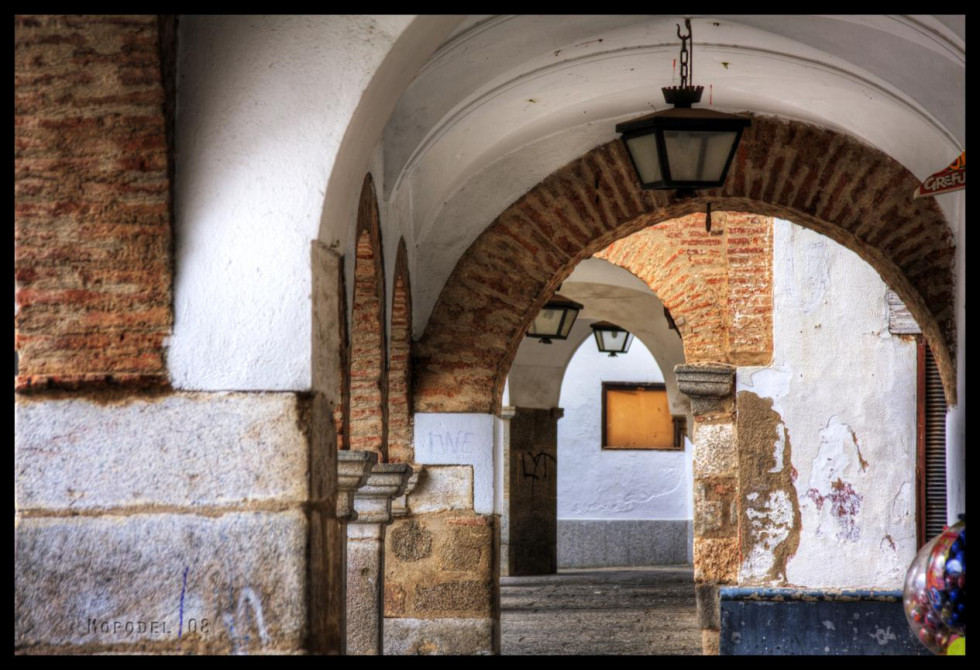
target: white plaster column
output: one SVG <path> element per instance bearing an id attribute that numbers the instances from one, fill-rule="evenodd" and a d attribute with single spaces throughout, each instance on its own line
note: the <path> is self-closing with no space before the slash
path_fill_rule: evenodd
<path id="1" fill-rule="evenodd" d="M 373 466 L 364 486 L 354 493 L 354 519 L 348 524 L 347 569 L 347 653 L 353 655 L 381 655 L 383 651 L 384 543 L 385 527 L 392 519 L 392 498 L 402 495 L 413 468 L 406 463 L 378 463 Z"/>
<path id="2" fill-rule="evenodd" d="M 510 424 L 516 413 L 516 406 L 502 406 L 499 415 L 501 426 L 502 442 L 500 463 L 496 466 L 502 479 L 502 503 L 500 515 L 499 550 L 499 573 L 501 577 L 510 575 L 509 555 L 510 533 L 510 488 L 509 465 L 511 456 L 510 441 Z"/>
<path id="3" fill-rule="evenodd" d="M 965 364 L 966 344 L 966 283 L 965 260 L 966 232 L 965 191 L 956 193 L 952 208 L 954 213 L 951 220 L 956 222 L 958 234 L 958 242 L 956 250 L 956 317 L 957 329 L 956 368 L 957 404 L 949 409 L 946 425 L 947 445 L 947 522 L 951 525 L 958 521 L 958 514 L 966 512 L 966 416 L 966 368 Z"/>

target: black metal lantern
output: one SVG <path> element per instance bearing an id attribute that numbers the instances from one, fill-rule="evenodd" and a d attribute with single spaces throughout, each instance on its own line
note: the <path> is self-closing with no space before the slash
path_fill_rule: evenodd
<path id="1" fill-rule="evenodd" d="M 634 336 L 629 332 L 612 323 L 605 321 L 602 321 L 591 324 L 599 351 L 603 353 L 608 353 L 610 357 L 616 357 L 620 352 L 624 354 L 628 352 Z"/>
<path id="2" fill-rule="evenodd" d="M 527 333 L 529 337 L 539 338 L 542 344 L 551 344 L 553 339 L 560 340 L 566 340 L 583 305 L 556 294 L 545 305 L 532 323 Z"/>
<path id="3" fill-rule="evenodd" d="M 693 86 L 693 66 L 689 75 L 689 54 L 686 43 L 691 37 L 690 19 L 685 19 L 688 35 L 682 36 L 678 25 L 678 36 L 682 41 L 680 57 L 681 69 L 681 86 L 662 88 L 665 100 L 672 108 L 618 124 L 615 131 L 621 133 L 635 170 L 644 189 L 678 189 L 685 193 L 698 189 L 720 187 L 725 180 L 744 128 L 751 125 L 750 119 L 706 109 L 692 109 L 691 105 L 700 101 L 704 86 Z"/>

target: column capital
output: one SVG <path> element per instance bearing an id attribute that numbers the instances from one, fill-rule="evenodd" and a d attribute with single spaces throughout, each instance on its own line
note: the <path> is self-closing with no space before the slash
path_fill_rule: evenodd
<path id="1" fill-rule="evenodd" d="M 411 469 L 411 473 L 408 478 L 403 493 L 394 500 L 392 504 L 392 516 L 397 518 L 407 516 L 411 511 L 408 504 L 408 497 L 416 488 L 423 470 L 423 466 L 419 464 L 409 464 Z"/>
<path id="2" fill-rule="evenodd" d="M 356 491 L 366 485 L 372 469 L 377 463 L 377 453 L 372 451 L 348 450 L 338 450 L 337 455 L 338 487 L 337 510 L 337 516 L 341 521 L 349 522 L 355 519 L 357 515 L 354 509 L 354 496 Z"/>
<path id="3" fill-rule="evenodd" d="M 730 410 L 735 390 L 735 367 L 723 364 L 707 363 L 705 364 L 687 364 L 677 365 L 674 369 L 679 390 L 691 399 L 692 411 L 694 415 L 725 412 Z"/>
<path id="4" fill-rule="evenodd" d="M 357 490 L 354 495 L 354 508 L 358 517 L 352 521 L 356 524 L 386 524 L 391 522 L 391 505 L 392 499 L 402 494 L 412 473 L 412 465 L 405 463 L 377 463 L 372 468 L 365 485 Z"/>
<path id="5" fill-rule="evenodd" d="M 517 407 L 513 406 L 502 406 L 499 413 L 499 418 L 506 420 L 512 419 L 515 415 Z"/>

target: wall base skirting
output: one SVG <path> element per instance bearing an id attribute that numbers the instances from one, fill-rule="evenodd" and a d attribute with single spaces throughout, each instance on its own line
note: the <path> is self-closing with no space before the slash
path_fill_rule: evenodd
<path id="1" fill-rule="evenodd" d="M 691 562 L 690 540 L 692 531 L 691 522 L 686 520 L 586 520 L 558 519 L 558 568 L 635 566 L 656 565 L 687 564 Z"/>

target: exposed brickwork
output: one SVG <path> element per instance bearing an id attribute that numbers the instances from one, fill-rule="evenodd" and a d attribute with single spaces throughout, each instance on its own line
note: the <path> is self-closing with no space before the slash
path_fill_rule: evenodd
<path id="1" fill-rule="evenodd" d="M 17 390 L 51 387 L 76 388 L 93 384 L 164 385 L 167 381 L 163 342 L 172 327 L 171 185 L 167 130 L 167 97 L 162 69 L 172 54 L 172 24 L 150 16 L 20 16 L 15 18 L 15 219 L 16 341 L 20 366 Z M 161 28 L 168 41 L 161 46 Z"/>
<path id="2" fill-rule="evenodd" d="M 827 235 L 868 261 L 905 302 L 934 349 L 948 398 L 955 403 L 955 370 L 950 353 L 955 341 L 952 233 L 934 199 L 910 200 L 918 180 L 897 162 L 871 147 L 836 132 L 797 122 L 755 116 L 741 143 L 728 179 L 722 188 L 703 191 L 694 199 L 676 200 L 673 192 L 644 191 L 639 187 L 622 144 L 618 140 L 594 149 L 549 176 L 501 213 L 461 257 L 440 296 L 416 350 L 414 399 L 416 412 L 493 412 L 498 407 L 507 371 L 530 321 L 577 263 L 619 239 L 659 222 L 702 211 L 709 200 L 715 210 L 784 218 Z M 729 313 L 724 316 L 734 327 L 742 317 Z M 746 258 L 744 270 L 751 274 L 754 261 Z M 752 256 L 752 244 L 739 253 Z"/>
<path id="3" fill-rule="evenodd" d="M 772 218 L 729 212 L 713 212 L 711 233 L 706 232 L 703 214 L 695 214 L 668 221 L 618 240 L 594 255 L 624 268 L 648 284 L 669 309 L 683 339 L 686 362 L 718 362 L 740 365 L 767 364 L 772 356 Z"/>
<path id="4" fill-rule="evenodd" d="M 384 276 L 379 215 L 373 179 L 369 173 L 364 180 L 361 193 L 357 219 L 350 357 L 350 377 L 349 444 L 351 449 L 376 451 L 382 461 L 387 460 L 387 399 Z"/>
<path id="5" fill-rule="evenodd" d="M 401 238 L 397 251 L 392 301 L 388 380 L 388 448 L 389 460 L 393 462 L 413 462 L 414 456 L 411 405 L 411 367 L 412 321 L 411 288 L 405 242 Z"/>
<path id="6" fill-rule="evenodd" d="M 343 258 L 339 266 L 338 288 L 339 296 L 339 312 L 337 316 L 337 324 L 339 331 L 340 352 L 339 381 L 341 402 L 333 408 L 333 421 L 337 436 L 337 449 L 349 449 L 351 392 L 349 350 L 350 345 L 347 324 L 347 310 L 346 287 Z"/>

